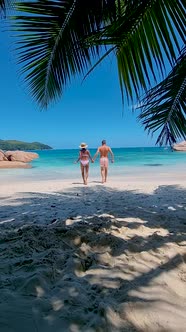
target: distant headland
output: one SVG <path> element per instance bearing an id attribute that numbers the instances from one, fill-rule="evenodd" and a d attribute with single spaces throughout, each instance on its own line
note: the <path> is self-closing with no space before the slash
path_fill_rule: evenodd
<path id="1" fill-rule="evenodd" d="M 38 142 L 31 142 L 31 143 L 15 140 L 1 140 L 0 138 L 0 149 L 3 150 L 9 150 L 13 151 L 18 150 L 24 151 L 33 150 L 49 150 L 53 148 L 45 144 Z"/>

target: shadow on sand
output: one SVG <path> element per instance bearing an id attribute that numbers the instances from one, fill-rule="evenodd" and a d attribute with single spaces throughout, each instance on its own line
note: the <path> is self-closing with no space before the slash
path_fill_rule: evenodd
<path id="1" fill-rule="evenodd" d="M 186 191 L 176 186 L 161 186 L 150 195 L 134 191 L 121 191 L 102 186 L 80 188 L 76 187 L 70 190 L 48 194 L 30 193 L 22 194 L 23 198 L 7 198 L 8 205 L 4 203 L 6 197 L 1 201 L 0 220 L 1 280 L 0 321 L 0 331 L 31 332 L 60 332 L 64 331 L 77 332 L 105 332 L 169 331 L 169 325 L 164 324 L 168 310 L 173 315 L 175 324 L 170 331 L 183 331 L 175 328 L 183 323 L 182 310 L 178 295 L 175 290 L 175 296 L 169 296 L 173 290 L 169 287 L 166 277 L 169 273 L 174 274 L 176 270 L 186 262 L 183 249 L 186 239 Z M 186 281 L 186 273 L 179 269 L 181 283 Z M 159 308 L 163 317 L 159 317 L 154 308 Z M 148 317 L 140 316 L 141 312 Z M 147 320 L 150 315 L 152 320 Z"/>

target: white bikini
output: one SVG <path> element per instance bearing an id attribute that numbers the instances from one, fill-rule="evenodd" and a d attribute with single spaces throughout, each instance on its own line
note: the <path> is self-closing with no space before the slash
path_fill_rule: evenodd
<path id="1" fill-rule="evenodd" d="M 81 164 L 84 166 L 88 165 L 89 164 L 89 160 L 80 160 Z"/>

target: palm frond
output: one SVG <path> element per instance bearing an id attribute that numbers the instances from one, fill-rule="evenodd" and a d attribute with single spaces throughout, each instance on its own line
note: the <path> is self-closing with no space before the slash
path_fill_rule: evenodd
<path id="1" fill-rule="evenodd" d="M 6 7 L 6 0 L 0 0 L 0 10 L 4 11 Z"/>
<path id="2" fill-rule="evenodd" d="M 17 4 L 17 11 L 26 13 L 16 17 L 14 28 L 16 29 L 18 36 L 19 63 L 23 64 L 23 73 L 26 73 L 26 80 L 33 95 L 43 109 L 47 107 L 50 101 L 55 100 L 60 97 L 65 87 L 75 75 L 85 73 L 91 65 L 91 59 L 98 55 L 100 47 L 96 46 L 84 47 L 84 39 L 89 35 L 100 29 L 102 24 L 109 16 L 107 7 L 109 2 L 113 3 L 113 1 L 102 0 L 76 1 L 45 1 L 39 0 L 35 2 L 30 1 Z M 114 9 L 111 12 L 114 17 Z"/>
<path id="3" fill-rule="evenodd" d="M 0 0 L 0 16 L 4 16 L 5 15 L 7 10 L 10 8 L 11 8 L 13 1 L 11 0 Z"/>
<path id="4" fill-rule="evenodd" d="M 169 144 L 171 145 L 181 138 L 186 139 L 186 79 L 185 75 L 186 71 L 186 48 L 184 48 L 181 53 L 179 57 L 173 70 L 169 74 L 165 80 L 164 80 L 155 87 L 149 91 L 145 97 L 141 101 L 142 106 L 141 109 L 141 114 L 139 115 L 139 119 L 145 127 L 148 132 L 152 134 L 158 130 L 161 130 L 156 143 L 161 145 L 165 144 Z"/>
<path id="5" fill-rule="evenodd" d="M 94 44 L 111 45 L 115 45 L 115 51 L 117 59 L 120 84 L 122 94 L 127 96 L 128 101 L 140 97 L 141 93 L 146 90 L 152 85 L 152 81 L 157 82 L 159 75 L 163 76 L 165 73 L 165 66 L 167 59 L 172 66 L 180 49 L 180 43 L 178 43 L 178 35 L 183 44 L 185 41 L 185 0 L 167 0 L 157 0 L 131 1 L 127 0 L 123 2 L 123 8 L 122 15 L 118 16 L 114 23 L 107 26 L 100 32 L 91 37 Z"/>
<path id="6" fill-rule="evenodd" d="M 165 74 L 165 65 L 167 60 L 173 65 L 180 47 L 178 40 L 185 41 L 185 0 L 79 0 L 39 0 L 35 1 L 25 1 L 17 4 L 17 9 L 20 14 L 15 17 L 14 26 L 18 35 L 19 61 L 23 67 L 23 71 L 30 91 L 41 107 L 46 107 L 50 102 L 59 98 L 67 85 L 76 74 L 84 75 L 104 59 L 112 50 L 117 58 L 119 78 L 122 95 L 127 97 L 128 102 L 137 98 L 152 85 L 152 81 L 158 81 L 159 75 Z M 103 56 L 103 47 L 107 48 Z"/>

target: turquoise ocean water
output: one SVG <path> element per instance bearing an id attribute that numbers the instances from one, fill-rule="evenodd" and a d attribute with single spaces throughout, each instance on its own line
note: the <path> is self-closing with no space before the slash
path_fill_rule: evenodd
<path id="1" fill-rule="evenodd" d="M 177 152 L 173 151 L 169 148 L 149 147 L 147 148 L 144 147 L 140 148 L 112 148 L 115 158 L 115 162 L 109 164 L 109 173 L 111 176 L 126 175 L 124 174 L 133 175 L 134 173 L 159 172 L 165 172 L 170 169 L 174 170 L 180 166 L 183 170 L 186 165 L 186 152 Z M 0 179 L 11 179 L 13 177 L 30 180 L 48 180 L 67 179 L 80 177 L 80 168 L 78 164 L 74 164 L 74 161 L 77 160 L 79 150 L 71 149 L 62 150 L 62 149 L 55 150 L 35 151 L 39 154 L 39 158 L 31 162 L 32 168 L 28 169 L 0 169 Z M 90 176 L 96 177 L 100 176 L 99 159 L 98 157 L 94 164 L 90 164 Z M 89 150 L 93 157 L 97 149 L 89 149 Z"/>

